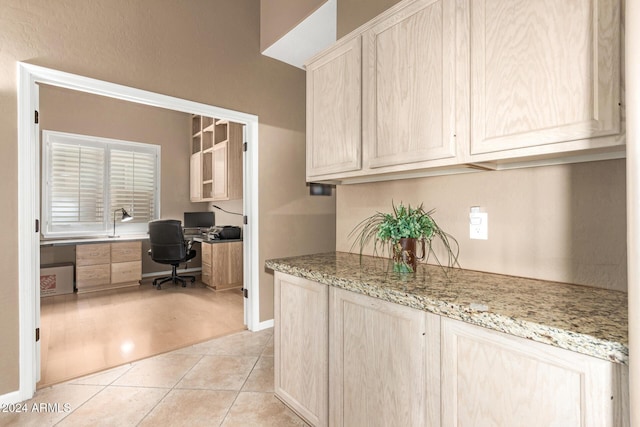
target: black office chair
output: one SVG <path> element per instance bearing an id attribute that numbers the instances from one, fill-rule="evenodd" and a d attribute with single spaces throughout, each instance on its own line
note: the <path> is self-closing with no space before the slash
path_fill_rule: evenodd
<path id="1" fill-rule="evenodd" d="M 185 241 L 182 226 L 180 220 L 155 220 L 148 223 L 148 230 L 151 248 L 148 252 L 154 262 L 165 264 L 170 264 L 172 268 L 171 276 L 153 279 L 153 286 L 160 290 L 162 283 L 171 281 L 175 284 L 181 281 L 182 287 L 186 287 L 186 280 L 190 279 L 191 283 L 195 282 L 195 276 L 183 275 L 181 276 L 177 274 L 177 268 L 181 262 L 186 262 L 195 257 L 196 251 L 190 248 L 190 243 Z"/>

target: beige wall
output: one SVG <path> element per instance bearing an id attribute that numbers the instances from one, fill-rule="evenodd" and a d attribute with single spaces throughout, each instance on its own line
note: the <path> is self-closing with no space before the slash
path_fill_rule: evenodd
<path id="1" fill-rule="evenodd" d="M 299 24 L 328 0 L 260 0 L 260 51 L 262 52 Z"/>
<path id="2" fill-rule="evenodd" d="M 282 257 L 331 251 L 335 250 L 335 191 L 329 196 L 309 196 L 309 187 L 298 177 L 305 174 L 305 146 L 296 142 L 305 136 L 303 130 L 285 130 L 271 126 L 263 126 L 261 136 L 271 139 L 278 135 L 278 141 L 272 146 L 274 150 L 261 151 L 260 165 L 264 173 L 260 176 L 270 185 L 269 193 L 266 197 L 261 194 L 260 204 L 261 208 L 260 235 L 267 230 L 273 230 L 269 239 L 260 239 L 260 253 L 268 254 L 272 257 Z M 273 315 L 273 305 L 268 306 L 271 310 L 268 317 L 262 317 L 267 308 L 265 303 L 273 300 L 273 274 L 265 269 L 261 274 L 261 320 L 271 319 Z M 263 167 L 268 164 L 280 163 L 287 166 L 279 169 Z M 260 257 L 260 265 L 264 264 L 265 258 Z"/>
<path id="3" fill-rule="evenodd" d="M 337 200 L 337 250 L 350 251 L 352 243 L 346 236 L 360 220 L 378 211 L 387 213 L 391 208 L 391 201 L 408 203 L 436 209 L 435 218 L 441 227 L 456 237 L 460 245 L 460 263 L 463 268 L 587 285 L 626 291 L 626 237 L 625 160 L 615 160 L 578 164 L 416 179 L 371 184 L 339 186 Z M 488 240 L 470 240 L 468 214 L 471 206 L 480 206 L 488 212 Z"/>
<path id="4" fill-rule="evenodd" d="M 400 1 L 401 0 L 338 0 L 337 7 L 337 38 L 342 37 L 378 15 Z"/>
<path id="5" fill-rule="evenodd" d="M 317 221 L 332 222 L 331 215 L 318 215 L 319 211 L 331 212 L 334 208 L 334 197 L 315 201 L 304 194 L 304 99 L 305 75 L 303 71 L 260 55 L 260 4 L 254 0 L 194 0 L 187 2 L 167 0 L 92 0 L 60 0 L 53 2 L 30 0 L 0 0 L 0 111 L 0 168 L 3 172 L 0 188 L 0 197 L 8 208 L 0 211 L 0 220 L 5 230 L 0 248 L 0 267 L 4 279 L 0 284 L 0 344 L 0 395 L 18 389 L 18 305 L 17 158 L 16 61 L 22 61 L 168 95 L 259 115 L 259 138 L 259 184 L 260 260 L 284 254 L 294 255 L 322 247 L 335 248 L 335 240 L 331 237 L 316 241 L 301 238 L 282 240 L 292 228 L 303 235 L 316 236 L 317 228 L 332 228 Z M 299 217 L 289 216 L 287 224 L 271 220 L 279 208 L 273 204 L 272 198 L 298 205 Z M 261 273 L 261 297 L 272 294 L 272 276 Z M 260 320 L 271 319 L 272 300 L 262 298 Z M 277 173 L 287 169 L 288 180 L 281 180 Z M 308 215 L 316 215 L 316 222 L 308 220 Z"/>

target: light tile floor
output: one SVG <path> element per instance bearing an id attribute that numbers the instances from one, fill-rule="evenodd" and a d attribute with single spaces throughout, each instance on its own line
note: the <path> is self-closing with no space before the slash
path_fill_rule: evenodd
<path id="1" fill-rule="evenodd" d="M 125 365 L 92 375 L 38 390 L 34 398 L 22 404 L 28 411 L 23 413 L 0 413 L 1 426 L 187 426 L 306 426 L 304 422 L 273 395 L 274 366 L 273 355 L 273 329 L 254 333 L 245 331 Z"/>

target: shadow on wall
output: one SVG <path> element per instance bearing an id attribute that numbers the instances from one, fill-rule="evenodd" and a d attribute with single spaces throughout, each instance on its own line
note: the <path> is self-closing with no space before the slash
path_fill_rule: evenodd
<path id="1" fill-rule="evenodd" d="M 626 160 L 599 162 L 596 169 L 588 163 L 573 165 L 570 174 L 570 231 L 569 238 L 570 268 L 575 283 L 593 284 L 610 289 L 626 290 L 627 277 L 626 260 L 627 255 L 626 246 Z M 620 284 L 625 284 L 623 289 Z"/>

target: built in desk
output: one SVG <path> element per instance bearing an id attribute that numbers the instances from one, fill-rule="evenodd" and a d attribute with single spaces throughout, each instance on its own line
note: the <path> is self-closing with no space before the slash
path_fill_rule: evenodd
<path id="1" fill-rule="evenodd" d="M 41 240 L 40 247 L 63 246 L 76 245 L 75 266 L 75 276 L 76 288 L 79 293 L 133 286 L 138 286 L 142 277 L 142 241 L 148 239 L 148 235 L 132 235 L 113 238 L 103 237 L 76 239 Z"/>

